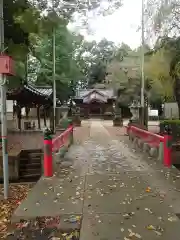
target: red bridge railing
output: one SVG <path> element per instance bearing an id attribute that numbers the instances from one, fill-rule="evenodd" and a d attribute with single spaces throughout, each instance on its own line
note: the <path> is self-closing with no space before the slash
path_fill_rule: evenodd
<path id="1" fill-rule="evenodd" d="M 129 136 L 133 136 L 139 139 L 142 139 L 143 142 L 148 144 L 151 147 L 155 147 L 159 148 L 161 142 L 163 145 L 163 162 L 165 166 L 170 167 L 172 164 L 171 156 L 172 148 L 172 136 L 166 132 L 165 132 L 163 136 L 156 134 L 140 128 L 136 127 L 132 125 L 128 125 L 130 126 L 127 126 L 127 133 Z"/>
<path id="2" fill-rule="evenodd" d="M 60 148 L 61 148 L 70 144 L 73 138 L 73 127 L 72 125 L 70 126 L 62 133 L 58 136 L 53 139 L 52 142 L 52 151 L 54 152 L 58 152 Z"/>
<path id="3" fill-rule="evenodd" d="M 151 144 L 152 142 L 152 146 L 155 145 L 153 146 L 157 146 L 161 143 L 159 142 L 164 142 L 164 136 L 159 135 L 148 131 L 143 129 L 137 128 L 139 127 L 131 126 L 130 129 L 135 136 L 142 139 L 148 143 L 150 143 Z"/>
<path id="4" fill-rule="evenodd" d="M 65 131 L 58 136 L 53 139 L 52 138 L 50 134 L 48 135 L 47 133 L 44 139 L 44 176 L 47 177 L 52 177 L 53 175 L 53 152 L 55 153 L 59 151 L 62 147 L 68 148 L 73 141 L 73 127 L 71 124 Z"/>

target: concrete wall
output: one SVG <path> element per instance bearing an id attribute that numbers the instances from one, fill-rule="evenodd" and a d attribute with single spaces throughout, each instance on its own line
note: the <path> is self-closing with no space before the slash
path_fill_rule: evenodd
<path id="1" fill-rule="evenodd" d="M 9 179 L 11 180 L 15 180 L 19 178 L 19 158 L 17 157 L 13 157 L 9 156 L 8 161 L 9 165 L 8 163 L 9 167 Z M 0 178 L 2 181 L 3 177 L 3 160 L 1 155 L 0 157 Z"/>

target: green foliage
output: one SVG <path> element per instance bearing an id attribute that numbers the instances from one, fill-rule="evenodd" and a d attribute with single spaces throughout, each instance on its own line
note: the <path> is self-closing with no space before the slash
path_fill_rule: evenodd
<path id="1" fill-rule="evenodd" d="M 122 6 L 122 1 L 120 0 L 114 0 L 105 2 L 109 4 L 104 4 L 104 0 L 95 0 L 97 1 L 92 0 L 86 1 L 88 0 L 80 0 L 82 1 L 76 0 L 51 0 L 52 6 L 48 0 L 29 0 L 30 3 L 31 1 L 33 5 L 42 11 L 51 11 L 53 5 L 53 8 L 56 12 L 57 14 L 62 16 L 63 18 L 70 19 L 75 12 L 79 14 L 81 15 L 79 16 L 87 17 L 87 13 L 91 11 L 95 11 L 97 15 L 107 15 L 111 14 L 121 6 Z"/>
<path id="2" fill-rule="evenodd" d="M 100 44 L 101 48 L 101 54 L 97 54 L 98 52 L 99 46 L 95 47 L 91 46 L 94 52 L 94 64 L 91 64 L 89 75 L 89 84 L 92 85 L 96 83 L 103 83 L 105 88 L 110 88 L 114 89 L 117 93 L 118 99 L 118 103 L 122 105 L 129 105 L 133 99 L 140 100 L 141 78 L 141 49 L 140 47 L 133 51 L 127 44 L 123 43 L 118 47 L 110 42 L 106 41 L 103 41 L 107 44 Z M 155 65 L 158 63 L 153 60 L 149 56 L 145 58 L 146 68 L 148 67 L 149 72 L 146 70 L 145 83 L 145 95 L 149 98 L 150 102 L 158 101 L 162 102 L 163 94 L 171 95 L 173 91 L 172 85 L 167 85 L 167 94 L 163 90 L 163 78 L 161 78 L 161 82 L 157 80 L 163 72 L 164 62 L 160 69 Z M 145 52 L 149 51 L 149 47 L 145 45 Z M 101 61 L 96 62 L 96 56 L 98 56 L 97 59 L 101 59 Z M 157 68 L 155 73 L 155 67 Z M 165 69 L 168 71 L 168 68 Z M 169 73 L 166 74 L 169 76 Z M 157 71 L 161 71 L 160 73 Z M 153 76 L 156 75 L 156 77 Z"/>
<path id="3" fill-rule="evenodd" d="M 105 79 L 106 75 L 106 65 L 101 61 L 100 61 L 97 63 L 92 65 L 90 69 L 89 76 L 89 83 L 88 81 L 89 86 L 91 86 L 98 83 L 102 83 Z"/>
<path id="4" fill-rule="evenodd" d="M 23 44 L 27 45 L 29 44 L 28 37 L 28 33 L 23 31 L 19 23 L 15 21 L 15 16 L 18 17 L 19 17 L 22 12 L 25 11 L 26 11 L 31 8 L 29 4 L 26 0 L 19 0 L 15 1 L 8 0 L 4 1 L 3 0 L 4 8 L 4 24 L 6 27 L 4 28 L 5 42 L 6 47 L 9 43 L 9 41 L 13 42 L 15 44 Z"/>
<path id="5" fill-rule="evenodd" d="M 57 92 L 61 100 L 64 100 L 74 93 L 74 90 L 79 83 L 83 86 L 87 85 L 87 80 L 94 70 L 91 69 L 92 63 L 98 64 L 99 60 L 103 62 L 109 60 L 113 53 L 112 50 L 113 43 L 108 43 L 105 39 L 98 44 L 94 42 L 90 43 L 85 43 L 82 36 L 71 33 L 68 31 L 67 26 L 74 13 L 86 16 L 88 11 L 96 11 L 97 14 L 110 14 L 112 10 L 117 8 L 121 5 L 121 1 L 114 0 L 108 3 L 108 8 L 102 7 L 102 1 L 70 1 L 66 0 L 60 1 L 53 1 L 53 5 L 49 4 L 50 2 L 46 0 L 15 0 L 17 1 L 5 0 L 4 5 L 5 43 L 6 52 L 14 58 L 15 62 L 16 76 L 9 78 L 9 87 L 16 87 L 23 81 L 32 81 L 35 83 L 42 85 L 52 85 L 52 30 L 56 28 L 56 74 Z M 89 52 L 91 56 L 85 57 L 84 53 Z"/>
<path id="6" fill-rule="evenodd" d="M 101 83 L 104 81 L 107 74 L 106 71 L 107 64 L 114 58 L 114 54 L 116 49 L 116 47 L 113 42 L 109 41 L 105 39 L 103 39 L 98 43 L 94 42 L 96 41 L 88 42 L 83 42 L 78 51 L 78 55 L 75 60 L 82 59 L 79 62 L 83 68 L 83 74 L 87 77 L 88 81 L 88 85 L 91 86 L 97 83 Z"/>
<path id="7" fill-rule="evenodd" d="M 179 19 L 180 9 L 180 5 L 179 1 L 175 0 L 160 0 L 162 1 L 156 0 L 148 0 L 146 3 L 146 10 L 147 22 L 149 30 L 151 33 L 155 32 L 156 36 L 165 36 L 169 35 L 169 33 L 175 34 L 179 32 L 180 28 Z"/>
<path id="8" fill-rule="evenodd" d="M 57 94 L 60 99 L 64 100 L 73 94 L 73 89 L 76 85 L 79 79 L 81 79 L 83 75 L 82 74 L 74 56 L 74 52 L 76 49 L 76 36 L 72 35 L 68 30 L 66 26 L 66 21 L 59 21 L 59 24 L 55 31 L 56 47 L 55 46 L 56 52 L 56 74 L 55 76 L 57 88 Z M 53 67 L 52 54 L 52 33 L 43 37 L 39 42 L 34 51 L 34 54 L 39 61 L 40 65 L 39 71 L 37 73 L 37 78 L 36 83 L 43 85 L 52 85 L 52 71 Z"/>
<path id="9" fill-rule="evenodd" d="M 175 124 L 180 125 L 180 120 L 178 119 L 175 119 L 171 120 L 161 120 L 160 123 L 165 124 Z"/>
<path id="10" fill-rule="evenodd" d="M 23 80 L 29 80 L 40 85 L 52 85 L 52 39 L 53 29 L 56 29 L 56 75 L 57 93 L 59 98 L 63 101 L 73 94 L 77 86 L 85 87 L 89 84 L 90 86 L 99 83 L 105 83 L 106 88 L 112 88 L 119 92 L 119 101 L 125 104 L 129 104 L 132 99 L 138 99 L 140 95 L 140 54 L 141 48 L 134 50 L 124 43 L 117 47 L 114 43 L 105 39 L 97 43 L 95 41 L 89 42 L 84 41 L 83 37 L 70 32 L 67 28 L 68 23 L 74 12 L 86 15 L 88 10 L 93 10 L 103 14 L 109 14 L 111 10 L 120 6 L 122 1 L 113 0 L 109 5 L 109 9 L 98 8 L 102 2 L 101 0 L 95 2 L 90 0 L 88 3 L 84 0 L 80 2 L 64 1 L 54 1 L 53 11 L 47 0 L 38 0 L 15 0 L 17 1 L 6 0 L 4 5 L 5 25 L 9 27 L 5 27 L 5 43 L 8 48 L 8 53 L 14 57 L 16 64 L 16 77 L 9 78 L 11 87 L 17 86 Z M 162 70 L 163 62 L 159 70 L 156 65 L 158 56 L 152 59 L 150 55 L 149 66 L 149 73 L 147 74 L 146 91 L 152 93 L 152 99 L 158 98 L 164 94 L 162 86 L 168 82 L 168 73 L 164 76 Z M 28 79 L 26 78 L 27 54 L 28 56 Z M 178 72 L 179 64 L 175 64 L 175 71 Z M 42 14 L 42 10 L 46 12 L 46 15 Z M 150 50 L 147 45 L 145 51 Z M 171 89 L 169 84 L 166 89 Z M 154 67 L 156 67 L 156 73 L 154 73 Z"/>
<path id="11" fill-rule="evenodd" d="M 180 120 L 176 119 L 172 120 L 166 120 L 160 121 L 160 131 L 162 134 L 168 130 L 169 128 L 169 131 L 172 137 L 172 141 L 175 142 L 179 141 L 180 137 Z"/>
<path id="12" fill-rule="evenodd" d="M 147 60 L 145 66 L 145 72 L 146 76 L 152 80 L 152 85 L 153 91 L 155 87 L 163 98 L 161 99 L 165 99 L 169 101 L 173 100 L 174 93 L 174 89 L 173 87 L 174 81 L 172 77 L 170 75 L 170 69 L 171 57 L 168 51 L 164 48 L 159 48 L 158 50 L 154 52 L 151 56 L 146 56 Z"/>
<path id="13" fill-rule="evenodd" d="M 146 69 L 152 73 L 151 76 L 157 84 L 158 83 L 159 83 L 160 89 L 158 89 L 162 92 L 163 98 L 167 101 L 171 101 L 176 100 L 179 105 L 180 101 L 180 96 L 179 92 L 180 86 L 180 67 L 179 69 L 180 63 L 180 38 L 178 37 L 171 38 L 169 37 L 165 37 L 161 39 L 160 39 L 156 45 L 154 51 L 151 55 L 150 60 Z"/>
<path id="14" fill-rule="evenodd" d="M 156 73 L 162 71 L 158 79 L 156 74 L 156 81 L 160 82 L 162 86 L 161 88 L 164 92 L 164 87 L 166 90 L 163 95 L 167 102 L 167 95 L 169 100 L 173 100 L 173 99 L 177 101 L 180 109 L 180 39 L 178 36 L 180 32 L 179 16 L 180 12 L 180 5 L 178 1 L 174 0 L 168 0 L 170 1 L 163 0 L 159 2 L 158 0 L 152 1 L 148 0 L 146 8 L 147 16 L 147 22 L 149 30 L 148 37 L 152 38 L 153 34 L 156 35 L 157 41 L 154 47 L 154 51 L 151 51 L 151 55 L 158 57 L 158 65 L 156 60 L 156 64 L 154 61 L 154 65 L 156 65 Z M 160 64 L 160 57 L 162 61 L 162 52 L 163 54 L 163 60 Z M 162 70 L 157 71 L 158 67 Z M 161 57 L 157 56 L 161 54 Z M 175 99 L 173 98 L 175 94 Z"/>

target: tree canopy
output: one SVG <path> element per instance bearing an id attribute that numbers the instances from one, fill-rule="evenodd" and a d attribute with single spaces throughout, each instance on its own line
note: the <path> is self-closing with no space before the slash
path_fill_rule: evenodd
<path id="1" fill-rule="evenodd" d="M 176 100 L 180 106 L 180 68 L 179 70 L 180 62 L 180 36 L 179 38 L 180 30 L 179 16 L 180 12 L 180 5 L 179 1 L 173 0 L 165 0 L 159 1 L 156 0 L 152 1 L 147 1 L 147 5 L 146 8 L 148 20 L 147 23 L 147 27 L 150 29 L 151 33 L 148 37 L 152 38 L 152 32 L 156 41 L 152 50 L 149 56 L 149 65 L 146 69 L 153 79 L 160 87 L 159 91 L 161 91 L 163 95 L 164 101 L 171 101 Z"/>
<path id="2" fill-rule="evenodd" d="M 70 1 L 66 0 L 62 1 L 54 0 L 52 2 L 45 0 L 15 0 L 17 1 L 6 0 L 4 3 L 4 27 L 5 42 L 2 51 L 4 51 L 13 57 L 15 61 L 16 76 L 9 78 L 9 87 L 13 87 L 17 86 L 23 81 L 32 81 L 37 84 L 42 85 L 47 84 L 52 86 L 52 41 L 53 29 L 55 29 L 56 47 L 56 75 L 57 91 L 60 99 L 67 99 L 73 92 L 74 89 L 79 83 L 87 85 L 87 78 L 94 73 L 92 69 L 94 64 L 100 64 L 100 58 L 106 58 L 110 50 L 106 48 L 106 56 L 105 52 L 100 57 L 103 44 L 107 45 L 102 41 L 99 45 L 94 42 L 90 43 L 86 42 L 82 36 L 69 31 L 68 27 L 68 23 L 73 20 L 74 14 L 78 14 L 81 16 L 87 16 L 88 11 L 96 11 L 97 14 L 110 14 L 112 10 L 121 6 L 121 1 L 114 0 L 110 2 L 106 1 L 106 8 L 103 0 L 91 1 Z"/>
<path id="3" fill-rule="evenodd" d="M 68 27 L 69 22 L 74 20 L 75 15 L 82 17 L 87 18 L 89 11 L 93 11 L 97 14 L 111 14 L 113 10 L 121 6 L 121 1 L 113 0 L 110 2 L 107 0 L 105 5 L 103 0 L 92 1 L 56 1 L 51 2 L 43 0 L 15 0 L 17 1 L 5 0 L 4 5 L 5 37 L 5 51 L 15 59 L 16 67 L 16 76 L 10 79 L 9 87 L 17 86 L 23 81 L 30 81 L 40 85 L 52 85 L 53 66 L 52 65 L 52 41 L 53 29 L 55 29 L 56 47 L 56 74 L 55 76 L 58 96 L 62 101 L 68 99 L 74 92 L 77 87 L 93 87 L 97 84 L 104 84 L 104 87 L 113 88 L 118 94 L 119 101 L 126 105 L 130 103 L 132 99 L 139 99 L 140 94 L 141 74 L 141 58 L 140 60 L 141 46 L 133 51 L 125 42 L 118 46 L 110 41 L 103 39 L 99 42 L 87 42 L 84 37 L 69 30 Z M 171 31 L 176 29 L 179 24 L 175 16 L 169 25 L 165 24 L 167 19 L 171 16 L 178 13 L 174 10 L 179 10 L 179 6 L 175 0 L 169 1 L 167 8 L 167 1 L 161 1 L 161 4 L 155 0 L 147 5 L 148 16 L 155 35 L 158 36 L 155 46 L 151 49 L 148 45 L 145 45 L 145 69 L 146 93 L 152 101 L 159 99 L 168 101 L 173 99 L 173 91 L 178 88 L 179 70 L 179 61 L 180 41 L 178 36 L 172 37 L 168 37 L 165 33 L 165 28 L 171 27 Z"/>

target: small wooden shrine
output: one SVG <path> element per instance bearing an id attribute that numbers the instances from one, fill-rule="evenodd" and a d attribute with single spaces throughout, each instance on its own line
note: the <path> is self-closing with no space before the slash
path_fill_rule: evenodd
<path id="1" fill-rule="evenodd" d="M 52 87 L 44 87 L 34 86 L 31 84 L 25 84 L 20 87 L 12 90 L 8 90 L 7 94 L 7 98 L 8 100 L 12 100 L 14 102 L 13 107 L 13 115 L 18 117 L 18 129 L 21 130 L 22 109 L 25 108 L 26 116 L 27 119 L 32 108 L 36 108 L 37 110 L 38 128 L 41 129 L 40 122 L 41 115 L 43 115 L 44 120 L 44 124 L 46 127 L 46 120 L 47 114 L 53 103 L 52 98 Z M 30 126 L 26 128 L 32 128 L 33 127 L 29 125 Z"/>
<path id="2" fill-rule="evenodd" d="M 42 172 L 42 158 L 43 138 L 42 127 L 50 125 L 54 123 L 53 118 L 53 107 L 53 91 L 51 86 L 36 86 L 30 83 L 26 84 L 23 84 L 18 88 L 12 90 L 8 89 L 7 94 L 7 100 L 12 102 L 11 106 L 13 105 L 9 119 L 7 120 L 8 134 L 7 132 L 8 144 L 7 149 L 8 153 L 9 175 L 10 180 L 16 180 L 18 179 L 23 181 L 29 178 L 36 178 L 41 176 Z M 1 146 L 0 147 L 0 180 L 2 180 L 3 174 L 3 166 Z M 57 103 L 58 106 L 58 100 Z"/>
<path id="3" fill-rule="evenodd" d="M 114 105 L 116 98 L 113 89 L 81 89 L 76 92 L 76 95 L 73 100 L 76 104 L 76 106 L 80 108 L 80 115 L 86 118 L 93 117 L 100 117 L 104 118 L 105 115 L 113 116 L 114 110 Z"/>

